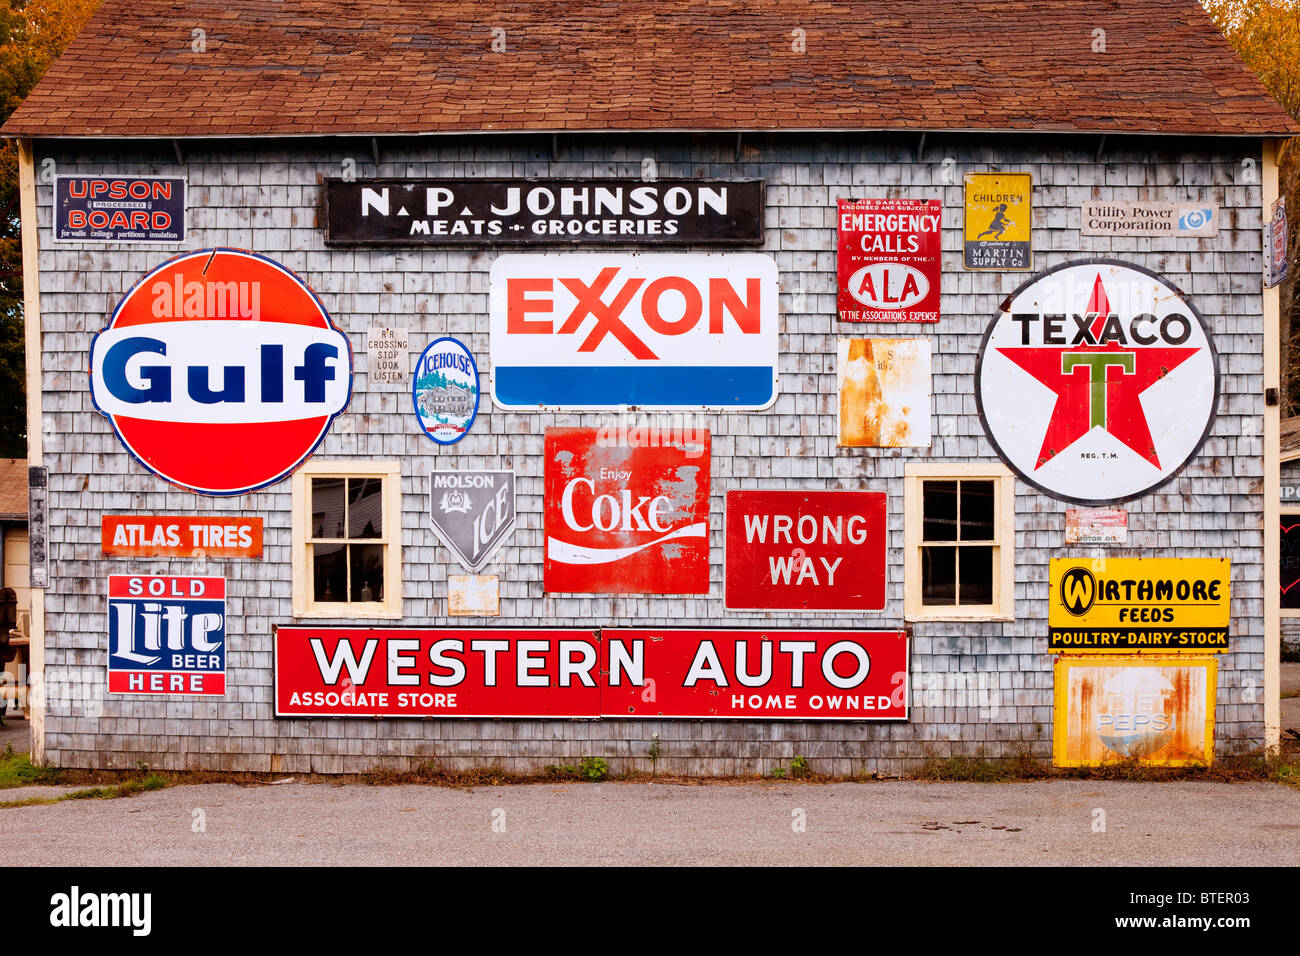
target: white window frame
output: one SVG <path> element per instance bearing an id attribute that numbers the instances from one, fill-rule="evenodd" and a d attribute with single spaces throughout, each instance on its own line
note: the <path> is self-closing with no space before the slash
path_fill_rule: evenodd
<path id="1" fill-rule="evenodd" d="M 401 496 L 401 473 L 398 461 L 321 461 L 312 460 L 300 467 L 292 477 L 292 563 L 293 617 L 298 618 L 367 618 L 396 619 L 402 617 Z M 384 571 L 385 577 L 384 600 L 371 602 L 316 602 L 313 597 L 313 578 L 309 554 L 310 522 L 310 481 L 314 478 L 376 478 L 383 479 L 382 504 L 384 534 L 380 540 L 358 539 L 357 543 L 382 544 L 385 548 Z"/>
<path id="2" fill-rule="evenodd" d="M 991 463 L 909 463 L 904 468 L 904 619 L 909 622 L 940 621 L 1015 621 L 1015 476 L 1005 465 Z M 923 505 L 922 482 L 929 480 L 969 480 L 994 480 L 994 549 L 993 602 L 986 605 L 925 605 L 922 601 L 921 550 L 923 543 Z"/>

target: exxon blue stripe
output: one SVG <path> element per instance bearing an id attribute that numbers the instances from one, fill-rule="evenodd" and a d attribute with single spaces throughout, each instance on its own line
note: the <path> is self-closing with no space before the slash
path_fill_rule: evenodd
<path id="1" fill-rule="evenodd" d="M 665 366 L 645 367 L 495 366 L 492 371 L 494 396 L 498 403 L 508 407 L 613 407 L 627 405 L 654 407 L 767 407 L 775 397 L 774 370 L 768 366 Z"/>

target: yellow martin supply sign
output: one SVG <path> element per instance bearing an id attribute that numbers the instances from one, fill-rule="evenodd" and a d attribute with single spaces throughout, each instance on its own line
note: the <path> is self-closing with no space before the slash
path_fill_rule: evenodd
<path id="1" fill-rule="evenodd" d="M 1054 653 L 1177 652 L 1223 652 L 1228 650 L 1230 560 L 1217 558 L 1131 559 L 1056 559 L 1050 564 L 1049 651 Z"/>
<path id="2" fill-rule="evenodd" d="M 965 174 L 964 267 L 969 270 L 1024 271 L 1031 269 L 1032 203 L 1032 176 L 1026 173 L 990 174 Z"/>

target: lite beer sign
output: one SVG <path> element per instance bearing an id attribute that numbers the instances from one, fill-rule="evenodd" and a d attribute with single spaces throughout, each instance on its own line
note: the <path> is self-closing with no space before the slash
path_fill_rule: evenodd
<path id="1" fill-rule="evenodd" d="M 112 694 L 152 694 L 172 696 L 223 696 L 225 692 L 226 647 L 226 583 L 223 577 L 198 577 L 131 575 L 110 575 L 108 597 L 108 691 Z"/>
<path id="2" fill-rule="evenodd" d="M 90 349 L 91 396 L 96 408 L 109 419 L 120 441 L 148 470 L 168 481 L 203 494 L 236 496 L 284 479 L 309 456 L 351 399 L 352 351 L 348 337 L 335 327 L 318 299 L 296 275 L 270 259 L 235 249 L 212 249 L 173 258 L 138 281 L 117 306 L 106 328 L 95 336 Z"/>
<path id="3" fill-rule="evenodd" d="M 676 255 L 503 255 L 491 266 L 491 385 L 494 402 L 506 409 L 605 409 L 635 406 L 647 409 L 762 409 L 776 401 L 778 368 L 777 269 L 771 256 L 749 253 Z"/>
<path id="4" fill-rule="evenodd" d="M 275 629 L 275 712 L 277 717 L 490 717 L 897 720 L 908 719 L 908 641 L 903 632 L 712 629 L 420 629 L 281 626 Z"/>
<path id="5" fill-rule="evenodd" d="M 432 529 L 467 571 L 476 572 L 485 566 L 514 529 L 516 517 L 515 476 L 513 471 L 435 470 L 430 473 L 430 512 Z"/>
<path id="6" fill-rule="evenodd" d="M 59 175 L 55 177 L 53 238 L 55 242 L 134 242 L 154 244 L 177 244 L 185 241 L 186 181 L 182 178 L 160 177 L 141 177 L 73 176 Z"/>
<path id="7" fill-rule="evenodd" d="M 710 469 L 710 442 L 707 430 L 693 439 L 671 438 L 657 445 L 623 445 L 605 438 L 600 430 L 580 429 L 547 429 L 545 443 L 545 533 L 544 589 L 549 593 L 604 593 L 703 594 L 709 591 L 708 505 Z"/>
<path id="8" fill-rule="evenodd" d="M 1217 356 L 1200 314 L 1181 292 L 1159 277 L 1134 265 L 1111 260 L 1085 260 L 1063 264 L 1031 279 L 1009 296 L 986 329 L 976 366 L 976 398 L 987 435 L 998 454 L 1028 484 L 1053 497 L 1088 506 L 1118 503 L 1149 493 L 1178 474 L 1198 452 L 1210 430 L 1217 409 L 1219 384 Z"/>
<path id="9" fill-rule="evenodd" d="M 725 573 L 724 607 L 729 610 L 770 610 L 836 612 L 878 612 L 884 610 L 886 583 L 886 494 L 882 492 L 847 491 L 788 491 L 732 490 L 726 496 Z"/>
<path id="10" fill-rule="evenodd" d="M 938 322 L 940 314 L 941 245 L 942 201 L 936 200 L 891 199 L 839 200 L 837 212 L 838 230 L 838 308 L 841 321 Z"/>

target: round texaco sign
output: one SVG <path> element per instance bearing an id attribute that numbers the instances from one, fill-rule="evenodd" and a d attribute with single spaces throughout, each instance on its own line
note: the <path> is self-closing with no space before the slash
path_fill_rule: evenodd
<path id="1" fill-rule="evenodd" d="M 1216 414 L 1219 390 L 1217 355 L 1200 314 L 1179 291 L 1148 270 L 1112 259 L 1069 262 L 1033 277 L 1009 297 L 987 328 L 976 365 L 976 396 L 986 433 L 1000 456 L 1023 480 L 1048 495 L 1080 504 L 1112 504 L 1144 495 L 1174 477 L 1201 448 Z"/>

